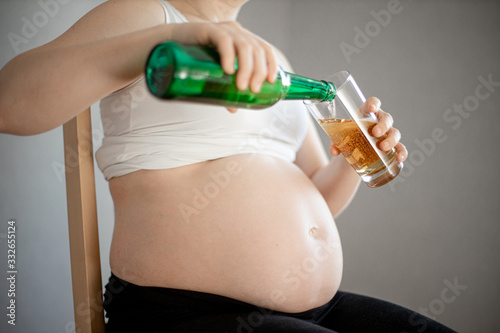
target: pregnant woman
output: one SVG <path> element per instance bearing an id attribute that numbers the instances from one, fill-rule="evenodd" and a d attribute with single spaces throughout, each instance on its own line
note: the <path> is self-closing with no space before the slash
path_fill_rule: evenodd
<path id="1" fill-rule="evenodd" d="M 50 130 L 64 123 L 99 100 L 105 136 L 96 158 L 109 184 L 115 207 L 115 223 L 110 256 L 112 275 L 106 289 L 104 302 L 108 319 L 107 332 L 424 332 L 452 332 L 445 327 L 412 311 L 383 301 L 339 291 L 342 273 L 342 250 L 334 220 L 350 202 L 360 183 L 359 177 L 331 145 L 330 153 L 335 157 L 328 161 L 317 133 L 301 102 L 283 102 L 263 111 L 236 110 L 190 103 L 157 100 L 147 92 L 143 72 L 148 54 L 155 45 L 166 40 L 216 47 L 221 56 L 221 64 L 226 73 L 232 74 L 238 56 L 237 87 L 258 92 L 264 80 L 274 82 L 279 66 L 291 71 L 286 59 L 272 46 L 237 23 L 236 18 L 244 0 L 110 0 L 95 8 L 54 41 L 15 57 L 0 72 L 0 131 L 18 135 L 33 135 Z M 379 122 L 373 130 L 375 136 L 389 135 L 381 144 L 383 150 L 396 149 L 400 162 L 408 156 L 398 130 L 392 127 L 392 117 L 380 109 L 380 100 L 370 97 L 365 106 L 377 114 Z"/>

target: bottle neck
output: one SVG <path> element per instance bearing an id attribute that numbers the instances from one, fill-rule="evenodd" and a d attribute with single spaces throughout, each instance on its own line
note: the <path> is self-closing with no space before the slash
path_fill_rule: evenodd
<path id="1" fill-rule="evenodd" d="M 286 73 L 290 81 L 290 83 L 288 91 L 284 98 L 284 99 L 307 100 L 332 101 L 336 95 L 336 89 L 333 83 L 324 81 L 315 80 L 294 74 L 290 73 Z"/>

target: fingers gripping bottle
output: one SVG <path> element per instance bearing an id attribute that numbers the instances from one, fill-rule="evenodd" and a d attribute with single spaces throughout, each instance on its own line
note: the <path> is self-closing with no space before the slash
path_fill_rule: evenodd
<path id="1" fill-rule="evenodd" d="M 335 96 L 335 86 L 330 82 L 315 80 L 279 70 L 277 79 L 273 84 L 265 81 L 259 93 L 252 93 L 248 88 L 245 92 L 237 89 L 235 79 L 236 75 L 225 74 L 221 67 L 219 56 L 215 48 L 181 44 L 169 41 L 158 45 L 152 50 L 148 58 L 146 68 L 146 82 L 151 93 L 160 98 L 180 100 L 218 105 L 230 108 L 262 109 L 270 106 L 283 99 L 331 101 Z"/>

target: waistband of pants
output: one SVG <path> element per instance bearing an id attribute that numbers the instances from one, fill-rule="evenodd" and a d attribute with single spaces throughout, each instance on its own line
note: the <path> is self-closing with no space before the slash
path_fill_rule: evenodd
<path id="1" fill-rule="evenodd" d="M 313 322 L 324 315 L 323 314 L 331 308 L 331 304 L 328 303 L 322 306 L 298 313 L 287 313 L 260 307 L 224 296 L 203 292 L 159 287 L 139 286 L 119 278 L 112 273 L 108 283 L 105 288 L 104 301 L 104 306 L 108 316 L 116 315 L 125 316 L 129 314 L 136 313 L 140 310 L 152 315 L 157 314 L 165 317 L 178 318 L 198 314 L 247 312 L 256 312 L 264 314 L 282 315 Z"/>

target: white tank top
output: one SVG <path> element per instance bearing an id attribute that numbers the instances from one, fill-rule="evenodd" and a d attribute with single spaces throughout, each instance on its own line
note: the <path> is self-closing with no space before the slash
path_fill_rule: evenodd
<path id="1" fill-rule="evenodd" d="M 262 110 L 253 110 L 239 109 L 237 113 L 231 114 L 225 108 L 194 103 L 159 100 L 148 91 L 143 75 L 134 82 L 102 99 L 100 105 L 102 122 L 105 136 L 102 145 L 96 153 L 96 160 L 106 179 L 127 174 L 138 170 L 167 169 L 240 154 L 256 153 L 269 155 L 293 162 L 306 134 L 308 121 L 308 114 L 301 101 L 282 101 L 269 108 Z M 163 5 L 167 23 L 178 23 L 187 22 L 186 18 L 165 0 L 157 0 Z"/>

